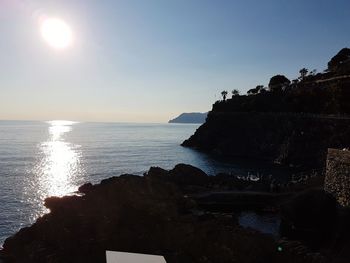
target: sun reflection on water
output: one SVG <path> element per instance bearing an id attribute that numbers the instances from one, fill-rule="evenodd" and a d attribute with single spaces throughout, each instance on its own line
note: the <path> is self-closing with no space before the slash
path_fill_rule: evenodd
<path id="1" fill-rule="evenodd" d="M 74 192 L 77 188 L 77 178 L 82 175 L 82 169 L 80 163 L 82 155 L 80 147 L 81 146 L 65 141 L 65 135 L 72 131 L 75 122 L 67 121 L 50 121 L 48 130 L 49 132 L 49 139 L 39 145 L 40 157 L 34 171 L 36 179 L 33 187 L 37 187 L 35 188 L 37 202 L 41 202 L 42 211 L 37 211 L 36 216 L 48 211 L 43 206 L 43 201 L 46 197 L 53 196 L 63 196 Z"/>

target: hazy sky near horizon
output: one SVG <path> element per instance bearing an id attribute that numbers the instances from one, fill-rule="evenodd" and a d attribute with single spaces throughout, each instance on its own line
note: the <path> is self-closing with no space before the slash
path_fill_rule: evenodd
<path id="1" fill-rule="evenodd" d="M 37 120 L 65 119 L 83 121 L 163 122 L 183 112 L 208 111 L 215 100 L 219 99 L 220 91 L 238 89 L 243 93 L 259 84 L 267 85 L 270 77 L 276 74 L 284 74 L 291 79 L 297 77 L 300 68 L 324 70 L 329 59 L 342 48 L 350 45 L 350 2 L 346 0 L 306 0 L 247 0 L 243 1 L 227 0 L 109 0 L 0 0 L 0 89 L 0 119 Z M 61 18 L 72 28 L 74 39 L 73 45 L 64 50 L 56 50 L 47 45 L 40 34 L 39 18 L 43 15 Z"/>

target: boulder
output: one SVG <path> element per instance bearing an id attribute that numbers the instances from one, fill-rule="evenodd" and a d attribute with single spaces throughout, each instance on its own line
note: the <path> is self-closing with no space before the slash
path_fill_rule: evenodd
<path id="1" fill-rule="evenodd" d="M 200 169 L 190 165 L 186 164 L 177 164 L 173 169 L 169 171 L 168 175 L 169 175 L 172 181 L 180 185 L 196 185 L 205 186 L 208 182 L 208 176 L 205 172 Z"/>
<path id="2" fill-rule="evenodd" d="M 87 183 L 86 183 L 78 188 L 78 190 L 80 193 L 84 193 L 85 194 L 91 191 L 93 187 L 93 185 L 89 182 Z"/>

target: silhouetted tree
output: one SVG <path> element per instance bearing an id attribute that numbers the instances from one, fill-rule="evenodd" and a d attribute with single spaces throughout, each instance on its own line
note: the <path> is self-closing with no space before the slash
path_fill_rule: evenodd
<path id="1" fill-rule="evenodd" d="M 260 89 L 259 93 L 262 94 L 267 92 L 267 88 L 265 87 L 264 87 Z"/>
<path id="2" fill-rule="evenodd" d="M 223 96 L 223 101 L 227 100 L 226 99 L 226 97 L 228 93 L 225 89 L 224 91 L 221 92 L 222 98 Z"/>
<path id="3" fill-rule="evenodd" d="M 283 90 L 290 85 L 290 80 L 283 75 L 276 75 L 271 78 L 269 83 L 268 86 L 270 91 L 274 92 L 278 92 Z"/>
<path id="4" fill-rule="evenodd" d="M 248 90 L 247 94 L 249 95 L 253 95 L 258 94 L 262 89 L 263 91 L 264 87 L 263 85 L 257 85 L 259 86 L 255 86 L 257 87 L 249 90 Z"/>
<path id="5" fill-rule="evenodd" d="M 304 68 L 303 68 L 298 72 L 300 73 L 300 77 L 298 77 L 302 80 L 304 80 L 308 73 L 308 69 Z"/>
<path id="6" fill-rule="evenodd" d="M 345 62 L 349 62 L 350 60 L 350 49 L 348 48 L 344 48 L 338 52 L 328 63 L 328 70 L 332 72 L 335 72 L 339 70 Z"/>
<path id="7" fill-rule="evenodd" d="M 235 89 L 233 90 L 232 91 L 232 97 L 235 96 L 239 96 L 240 93 L 239 90 Z"/>
<path id="8" fill-rule="evenodd" d="M 248 90 L 247 93 L 249 95 L 253 95 L 257 93 L 255 88 Z"/>
<path id="9" fill-rule="evenodd" d="M 316 68 L 315 70 L 314 68 L 313 70 L 309 72 L 310 77 L 311 76 L 315 76 L 317 72 Z"/>
<path id="10" fill-rule="evenodd" d="M 257 85 L 256 88 L 258 91 L 259 93 L 263 88 L 264 90 L 264 85 Z"/>

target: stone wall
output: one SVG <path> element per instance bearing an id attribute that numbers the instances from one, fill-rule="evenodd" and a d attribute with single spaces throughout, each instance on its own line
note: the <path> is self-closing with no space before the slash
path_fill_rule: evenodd
<path id="1" fill-rule="evenodd" d="M 334 195 L 338 202 L 341 206 L 350 207 L 350 151 L 348 150 L 328 149 L 327 162 L 326 174 L 325 183 L 325 191 L 326 191 Z"/>

